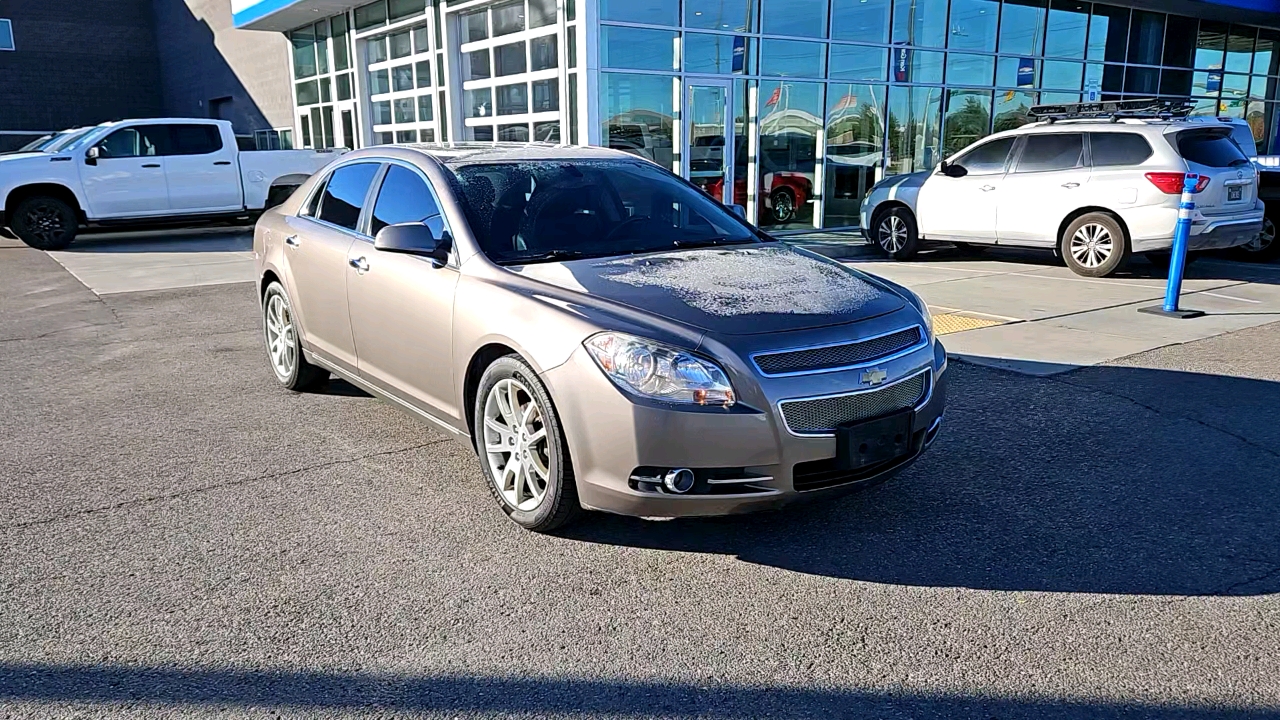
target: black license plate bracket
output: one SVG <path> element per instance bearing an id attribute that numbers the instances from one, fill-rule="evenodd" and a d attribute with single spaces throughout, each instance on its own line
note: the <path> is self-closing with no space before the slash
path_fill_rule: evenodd
<path id="1" fill-rule="evenodd" d="M 836 429 L 838 467 L 843 470 L 856 470 L 907 455 L 911 451 L 914 411 L 907 411 L 871 420 L 843 425 Z"/>

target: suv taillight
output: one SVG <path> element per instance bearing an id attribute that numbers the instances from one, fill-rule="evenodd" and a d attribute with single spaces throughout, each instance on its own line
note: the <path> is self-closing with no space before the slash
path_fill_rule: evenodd
<path id="1" fill-rule="evenodd" d="M 1180 195 L 1183 189 L 1186 173 L 1170 172 L 1150 172 L 1145 174 L 1146 178 L 1162 192 L 1167 194 Z M 1200 175 L 1194 191 L 1198 193 L 1204 190 L 1210 182 L 1210 178 L 1206 175 Z"/>

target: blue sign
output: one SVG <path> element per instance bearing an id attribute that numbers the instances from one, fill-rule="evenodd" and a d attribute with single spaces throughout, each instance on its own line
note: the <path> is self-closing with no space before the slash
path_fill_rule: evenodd
<path id="1" fill-rule="evenodd" d="M 911 49 L 904 47 L 898 47 L 894 49 L 893 72 L 893 78 L 895 82 L 908 82 L 910 77 Z"/>
<path id="2" fill-rule="evenodd" d="M 732 73 L 737 74 L 743 73 L 745 68 L 745 62 L 746 50 L 745 46 L 746 40 L 744 36 L 734 36 L 733 40 L 732 61 Z"/>
<path id="3" fill-rule="evenodd" d="M 1221 89 L 1223 76 L 1221 72 L 1211 72 L 1207 75 L 1206 86 L 1206 93 L 1216 93 Z"/>
<path id="4" fill-rule="evenodd" d="M 1016 79 L 1016 85 L 1019 87 L 1034 87 L 1035 83 L 1035 62 L 1033 58 L 1025 57 L 1018 58 L 1018 65 Z"/>

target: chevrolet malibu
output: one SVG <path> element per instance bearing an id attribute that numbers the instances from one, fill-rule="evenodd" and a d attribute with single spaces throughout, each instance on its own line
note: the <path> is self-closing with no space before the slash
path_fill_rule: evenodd
<path id="1" fill-rule="evenodd" d="M 556 529 L 586 510 L 659 517 L 722 515 L 774 507 L 799 499 L 825 497 L 880 483 L 916 460 L 939 433 L 945 401 L 946 356 L 924 303 L 910 290 L 771 239 L 682 179 L 646 161 L 603 148 L 473 146 L 380 147 L 349 153 L 303 184 L 290 199 L 258 220 L 255 242 L 263 325 L 270 364 L 281 386 L 297 392 L 315 388 L 335 374 L 472 445 L 495 501 L 519 525 L 538 532 Z"/>

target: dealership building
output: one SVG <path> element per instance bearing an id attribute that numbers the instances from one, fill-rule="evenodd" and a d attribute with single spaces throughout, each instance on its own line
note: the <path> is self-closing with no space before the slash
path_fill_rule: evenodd
<path id="1" fill-rule="evenodd" d="M 761 225 L 780 231 L 850 227 L 865 189 L 886 175 L 924 169 L 987 133 L 1022 125 L 1032 104 L 1159 96 L 1192 100 L 1195 114 L 1244 119 L 1251 125 L 1260 152 L 1280 152 L 1277 83 L 1280 78 L 1280 3 L 1273 0 L 1136 0 L 1123 5 L 1060 0 L 384 0 L 355 4 L 341 0 L 231 0 L 236 28 L 286 33 L 291 47 L 295 126 L 284 142 L 311 147 L 356 147 L 395 142 L 552 141 L 613 147 L 644 156 L 692 180 L 727 203 L 745 205 Z"/>

